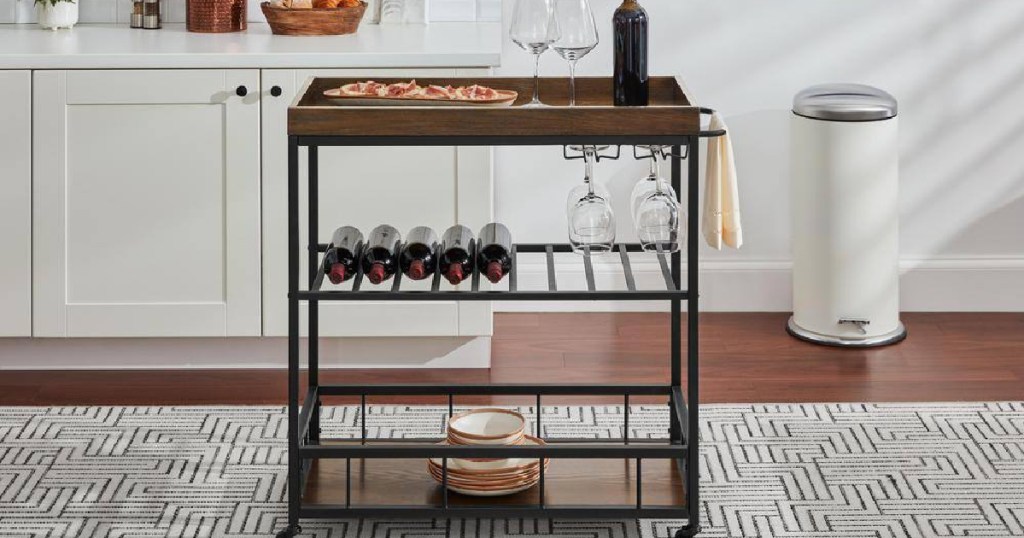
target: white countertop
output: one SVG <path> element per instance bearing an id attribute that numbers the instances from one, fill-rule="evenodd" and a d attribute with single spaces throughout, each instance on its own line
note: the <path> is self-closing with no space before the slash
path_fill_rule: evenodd
<path id="1" fill-rule="evenodd" d="M 427 25 L 362 25 L 356 34 L 341 36 L 274 36 L 266 24 L 250 23 L 246 32 L 222 34 L 187 33 L 183 24 L 167 24 L 160 30 L 132 29 L 123 24 L 79 24 L 73 30 L 46 31 L 33 24 L 0 24 L 0 69 L 92 69 L 115 68 L 334 68 L 385 67 L 489 67 L 499 65 L 502 41 L 500 23 L 435 23 Z"/>

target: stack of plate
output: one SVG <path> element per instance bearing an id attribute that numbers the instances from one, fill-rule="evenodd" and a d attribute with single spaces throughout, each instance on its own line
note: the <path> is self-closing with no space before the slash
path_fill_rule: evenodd
<path id="1" fill-rule="evenodd" d="M 512 458 L 490 459 L 449 459 L 447 463 L 449 489 L 458 493 L 475 496 L 496 496 L 512 494 L 531 488 L 538 483 L 540 474 L 540 460 L 528 458 Z M 448 424 L 448 436 L 444 444 L 459 445 L 544 445 L 542 440 L 524 433 L 525 421 L 521 414 L 509 410 L 497 408 L 487 408 L 468 411 L 451 417 Z M 429 472 L 438 482 L 442 482 L 443 463 L 441 458 L 428 459 Z M 544 460 L 546 469 L 549 460 Z"/>

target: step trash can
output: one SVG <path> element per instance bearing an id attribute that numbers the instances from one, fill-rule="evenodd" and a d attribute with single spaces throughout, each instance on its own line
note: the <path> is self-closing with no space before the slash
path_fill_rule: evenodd
<path id="1" fill-rule="evenodd" d="M 899 318 L 898 182 L 898 129 L 896 100 L 886 92 L 870 86 L 855 84 L 829 84 L 809 87 L 794 97 L 791 122 L 791 194 L 793 314 L 786 329 L 795 337 L 820 344 L 849 347 L 879 346 L 903 341 L 907 333 Z"/>

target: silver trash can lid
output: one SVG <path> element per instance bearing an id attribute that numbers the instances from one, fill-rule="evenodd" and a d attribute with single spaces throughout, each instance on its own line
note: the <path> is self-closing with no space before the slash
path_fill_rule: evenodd
<path id="1" fill-rule="evenodd" d="M 837 121 L 876 121 L 889 119 L 897 116 L 897 101 L 892 95 L 880 89 L 868 85 L 841 83 L 812 86 L 801 91 L 794 97 L 793 106 L 794 113 L 808 118 Z"/>

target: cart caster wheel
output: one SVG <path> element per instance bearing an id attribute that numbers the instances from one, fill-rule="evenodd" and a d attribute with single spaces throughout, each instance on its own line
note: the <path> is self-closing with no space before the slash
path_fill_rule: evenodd
<path id="1" fill-rule="evenodd" d="M 692 526 L 688 525 L 678 530 L 675 534 L 673 538 L 691 538 L 697 535 L 701 530 L 699 525 L 694 525 Z"/>
<path id="2" fill-rule="evenodd" d="M 302 530 L 301 526 L 297 525 L 293 525 L 295 526 L 290 526 L 276 534 L 276 538 L 293 538 L 299 534 Z"/>

